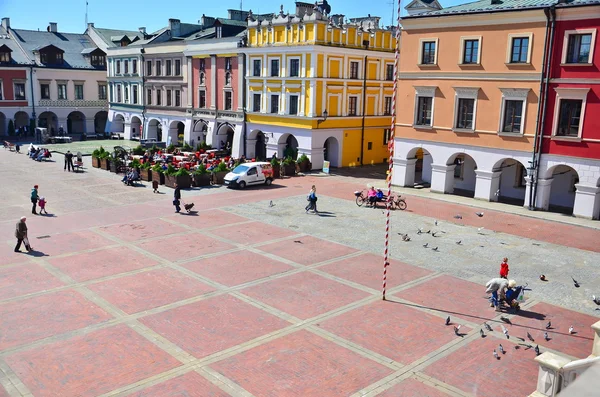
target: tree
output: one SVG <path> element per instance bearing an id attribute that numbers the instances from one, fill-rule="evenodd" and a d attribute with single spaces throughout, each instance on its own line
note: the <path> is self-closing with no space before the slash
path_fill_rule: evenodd
<path id="1" fill-rule="evenodd" d="M 12 119 L 10 119 L 8 123 L 8 135 L 10 136 L 14 136 L 15 134 L 15 128 L 14 123 Z"/>

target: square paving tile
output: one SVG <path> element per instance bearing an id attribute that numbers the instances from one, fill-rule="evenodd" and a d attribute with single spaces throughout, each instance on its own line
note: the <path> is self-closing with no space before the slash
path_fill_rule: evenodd
<path id="1" fill-rule="evenodd" d="M 275 397 L 292 396 L 305 396 L 334 397 L 350 395 L 390 374 L 392 370 L 305 330 L 294 333 L 274 340 L 209 366 L 240 385 L 255 396 L 271 396 Z"/>
<path id="2" fill-rule="evenodd" d="M 177 233 L 186 232 L 188 229 L 160 219 L 150 219 L 148 220 L 138 221 L 130 223 L 107 226 L 100 229 L 107 233 L 108 233 L 122 240 L 130 242 L 142 240 L 147 238 L 171 235 Z"/>
<path id="3" fill-rule="evenodd" d="M 485 339 L 477 338 L 466 345 L 426 367 L 422 372 L 472 395 L 479 397 L 497 397 L 499 390 L 505 390 L 512 396 L 528 396 L 536 389 L 539 365 L 534 361 L 535 355 L 533 349 L 527 350 L 521 349 L 515 350 L 514 345 L 489 334 Z M 492 354 L 494 349 L 498 350 L 499 343 L 503 343 L 506 353 L 499 360 L 494 358 Z"/>
<path id="4" fill-rule="evenodd" d="M 0 268 L 0 300 L 13 298 L 19 296 L 56 288 L 64 285 L 61 281 L 48 272 L 41 266 L 32 263 L 28 263 L 17 266 L 13 266 Z"/>
<path id="5" fill-rule="evenodd" d="M 397 384 L 384 392 L 377 395 L 377 397 L 399 397 L 397 396 L 406 397 L 448 397 L 449 395 L 436 388 L 413 378 L 408 378 Z"/>
<path id="6" fill-rule="evenodd" d="M 214 288 L 176 270 L 168 268 L 162 268 L 104 281 L 87 287 L 98 294 L 106 300 L 129 314 L 165 305 L 213 291 Z"/>
<path id="7" fill-rule="evenodd" d="M 586 358 L 591 354 L 593 345 L 594 335 L 591 325 L 598 321 L 598 317 L 593 317 L 588 315 L 545 303 L 541 302 L 529 307 L 522 309 L 519 314 L 511 318 L 512 326 L 507 326 L 509 333 L 513 332 L 521 337 L 525 337 L 527 330 L 532 335 L 536 342 L 545 347 L 562 352 L 581 359 Z M 549 320 L 552 322 L 552 329 L 547 331 L 550 337 L 550 341 L 545 341 L 543 337 L 546 325 Z M 572 324 L 576 333 L 569 335 L 568 330 Z"/>
<path id="8" fill-rule="evenodd" d="M 409 364 L 430 353 L 457 338 L 452 329 L 452 325 L 444 326 L 444 319 L 404 305 L 391 302 L 377 301 L 321 322 L 319 326 L 343 338 L 403 364 Z M 462 326 L 461 332 L 470 332 L 469 328 Z"/>
<path id="9" fill-rule="evenodd" d="M 301 319 L 307 319 L 330 311 L 369 296 L 368 293 L 345 285 L 310 272 L 302 272 L 262 283 L 240 290 L 243 294 L 258 300 Z"/>
<path id="10" fill-rule="evenodd" d="M 15 302 L 11 302 L 0 305 L 0 351 L 18 345 L 31 342 L 105 321 L 112 317 L 102 309 L 87 300 L 80 294 L 72 290 L 68 290 L 43 295 Z"/>
<path id="11" fill-rule="evenodd" d="M 40 239 L 34 238 L 35 234 L 30 237 L 30 243 L 35 250 L 51 256 L 91 249 L 100 248 L 106 246 L 115 244 L 116 243 L 97 234 L 88 230 L 75 232 L 56 234 L 49 237 Z"/>
<path id="12" fill-rule="evenodd" d="M 114 247 L 91 252 L 87 252 L 66 257 L 58 258 L 48 258 L 48 262 L 78 282 L 86 281 L 149 267 L 154 266 L 158 263 L 155 259 L 150 258 L 127 247 Z"/>
<path id="13" fill-rule="evenodd" d="M 474 322 L 482 322 L 494 318 L 497 314 L 494 309 L 489 307 L 489 302 L 486 298 L 485 290 L 485 286 L 453 277 L 448 275 L 441 275 L 418 285 L 402 291 L 394 295 L 417 304 Z"/>
<path id="14" fill-rule="evenodd" d="M 183 264 L 184 267 L 201 275 L 226 286 L 233 286 L 256 280 L 293 269 L 293 267 L 284 263 L 259 254 L 248 251 L 236 252 L 221 255 Z"/>
<path id="15" fill-rule="evenodd" d="M 249 221 L 250 219 L 218 209 L 209 209 L 211 210 L 199 211 L 196 216 L 189 216 L 185 214 L 174 214 L 168 217 L 169 220 L 185 225 L 200 229 L 208 228 L 212 228 L 220 226 Z M 208 198 L 211 200 L 218 200 L 219 196 L 215 196 Z M 193 202 L 193 199 L 188 199 L 189 202 Z"/>
<path id="16" fill-rule="evenodd" d="M 235 248 L 235 246 L 207 236 L 199 233 L 192 233 L 186 235 L 169 237 L 161 239 L 139 243 L 138 246 L 154 254 L 171 261 L 176 261 L 219 252 Z"/>
<path id="17" fill-rule="evenodd" d="M 273 240 L 284 238 L 297 234 L 297 232 L 271 225 L 259 222 L 246 223 L 248 224 L 226 226 L 218 229 L 211 230 L 211 234 L 213 234 L 240 244 L 250 245 L 267 242 Z"/>
<path id="18" fill-rule="evenodd" d="M 304 236 L 284 241 L 269 244 L 258 247 L 261 250 L 303 265 L 309 265 L 333 259 L 356 252 L 358 250 L 343 245 L 308 236 Z"/>
<path id="19" fill-rule="evenodd" d="M 319 267 L 319 270 L 336 276 L 374 289 L 381 290 L 382 286 L 383 266 L 382 256 L 368 253 L 358 256 L 344 259 Z M 392 260 L 387 270 L 387 287 L 391 288 L 406 283 L 433 273 L 432 271 L 403 263 L 399 261 Z"/>
<path id="20" fill-rule="evenodd" d="M 129 395 L 132 397 L 166 397 L 170 396 L 175 397 L 228 397 L 229 395 L 220 389 L 198 373 L 194 372 L 189 372 L 186 374 L 158 384 Z"/>
<path id="21" fill-rule="evenodd" d="M 242 301 L 229 295 L 221 295 L 142 318 L 140 321 L 197 358 L 201 358 L 272 332 L 290 325 L 289 323 Z"/>
<path id="22" fill-rule="evenodd" d="M 86 396 L 99 395 L 172 369 L 180 365 L 178 361 L 124 324 L 74 337 L 68 340 L 60 341 L 33 349 L 15 353 L 5 358 L 7 363 L 35 396 Z"/>

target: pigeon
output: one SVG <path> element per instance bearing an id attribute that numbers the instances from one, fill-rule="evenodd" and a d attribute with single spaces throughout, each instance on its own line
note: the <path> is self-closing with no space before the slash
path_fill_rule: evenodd
<path id="1" fill-rule="evenodd" d="M 269 203 L 269 207 L 273 207 L 274 205 L 272 199 Z"/>
<path id="2" fill-rule="evenodd" d="M 424 233 L 429 234 L 431 233 L 431 230 L 429 230 Z"/>
<path id="3" fill-rule="evenodd" d="M 482 217 L 484 216 L 484 212 L 475 212 L 475 213 L 478 217 Z"/>
<path id="4" fill-rule="evenodd" d="M 493 351 L 493 356 L 497 359 L 499 360 L 500 358 L 497 353 L 495 349 Z"/>
<path id="5" fill-rule="evenodd" d="M 548 341 L 550 340 L 549 336 L 547 332 L 544 332 L 544 338 L 547 342 Z"/>
<path id="6" fill-rule="evenodd" d="M 484 329 L 480 329 L 480 334 L 483 339 L 485 336 L 486 336 L 483 330 Z"/>
<path id="7" fill-rule="evenodd" d="M 457 245 L 461 245 L 462 241 L 460 240 L 456 242 Z"/>
<path id="8" fill-rule="evenodd" d="M 461 327 L 461 325 L 457 325 L 459 326 L 454 326 L 454 331 L 456 335 L 459 335 L 459 331 Z"/>
<path id="9" fill-rule="evenodd" d="M 437 237 L 436 234 L 438 232 L 433 232 L 432 235 L 432 237 Z"/>
<path id="10" fill-rule="evenodd" d="M 569 328 L 569 334 L 573 334 L 574 332 L 574 327 L 571 325 Z"/>
<path id="11" fill-rule="evenodd" d="M 534 349 L 536 353 L 536 355 L 540 355 L 540 350 L 538 345 L 536 345 L 535 349 Z"/>
<path id="12" fill-rule="evenodd" d="M 477 229 L 480 234 L 484 229 L 484 227 L 480 227 Z"/>
<path id="13" fill-rule="evenodd" d="M 507 338 L 508 339 L 510 338 L 508 332 L 508 330 L 502 325 L 501 324 L 502 330 L 504 334 Z"/>
<path id="14" fill-rule="evenodd" d="M 295 243 L 303 244 L 303 242 L 299 240 L 294 240 L 294 244 Z"/>
<path id="15" fill-rule="evenodd" d="M 490 332 L 494 331 L 493 330 L 492 327 L 488 324 L 484 322 L 484 325 L 486 329 Z"/>
<path id="16" fill-rule="evenodd" d="M 445 324 L 446 326 L 451 324 L 451 320 L 449 315 L 446 319 Z"/>
<path id="17" fill-rule="evenodd" d="M 598 298 L 594 295 L 592 295 L 592 300 L 596 305 L 600 305 L 600 298 Z"/>
<path id="18" fill-rule="evenodd" d="M 417 236 L 418 235 L 422 234 L 422 230 L 420 227 L 417 232 Z"/>
<path id="19" fill-rule="evenodd" d="M 528 331 L 527 333 L 527 337 L 530 341 L 534 342 L 534 338 L 532 336 Z"/>
<path id="20" fill-rule="evenodd" d="M 462 219 L 462 216 L 459 214 L 458 214 L 453 217 L 456 219 Z"/>
<path id="21" fill-rule="evenodd" d="M 580 287 L 580 284 L 571 276 L 572 279 L 575 287 L 578 288 Z"/>
<path id="22" fill-rule="evenodd" d="M 436 219 L 434 222 L 435 227 L 436 226 L 438 226 L 438 222 Z"/>
<path id="23" fill-rule="evenodd" d="M 543 274 L 541 275 L 539 276 L 541 277 L 539 277 L 541 281 L 547 281 L 546 278 L 547 277 Z"/>
<path id="24" fill-rule="evenodd" d="M 501 316 L 500 319 L 504 322 L 508 324 L 512 324 L 509 318 L 505 317 L 506 316 Z"/>
<path id="25" fill-rule="evenodd" d="M 428 243 L 426 243 L 424 244 L 423 245 L 424 248 L 428 248 Z"/>
<path id="26" fill-rule="evenodd" d="M 548 321 L 548 322 L 545 328 L 547 329 L 551 329 L 552 325 L 551 327 L 551 321 Z"/>
<path id="27" fill-rule="evenodd" d="M 409 236 L 407 235 L 409 234 L 405 234 L 397 233 L 402 236 L 402 240 L 406 242 L 410 241 L 411 240 Z"/>
<path id="28" fill-rule="evenodd" d="M 503 348 L 502 344 L 499 344 L 499 349 L 500 353 L 505 354 L 504 348 Z"/>
<path id="29" fill-rule="evenodd" d="M 521 337 L 516 336 L 515 338 L 523 342 L 525 341 L 525 339 Z"/>
<path id="30" fill-rule="evenodd" d="M 432 249 L 432 250 L 437 252 L 438 251 L 438 247 L 437 246 L 433 248 Z"/>

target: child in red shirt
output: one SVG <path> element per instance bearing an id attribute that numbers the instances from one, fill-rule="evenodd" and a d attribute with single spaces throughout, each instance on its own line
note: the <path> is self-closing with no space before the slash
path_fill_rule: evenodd
<path id="1" fill-rule="evenodd" d="M 509 271 L 509 267 L 507 262 L 508 260 L 507 258 L 503 258 L 503 261 L 500 266 L 500 273 L 499 273 L 501 278 L 507 279 Z"/>

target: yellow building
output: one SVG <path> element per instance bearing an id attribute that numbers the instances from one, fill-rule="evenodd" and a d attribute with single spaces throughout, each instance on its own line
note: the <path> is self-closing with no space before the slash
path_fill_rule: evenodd
<path id="1" fill-rule="evenodd" d="M 281 13 L 276 15 L 260 16 L 250 15 L 248 19 L 246 58 L 246 131 L 247 157 L 271 157 L 274 153 L 278 158 L 305 154 L 310 158 L 314 169 L 322 169 L 324 159 L 330 161 L 332 167 L 352 166 L 386 162 L 388 157 L 387 144 L 391 120 L 395 39 L 393 31 L 379 28 L 379 17 L 356 18 L 346 22 L 343 15 L 329 15 L 330 7 L 326 3 L 316 6 L 309 3 L 296 3 L 296 15 Z"/>

